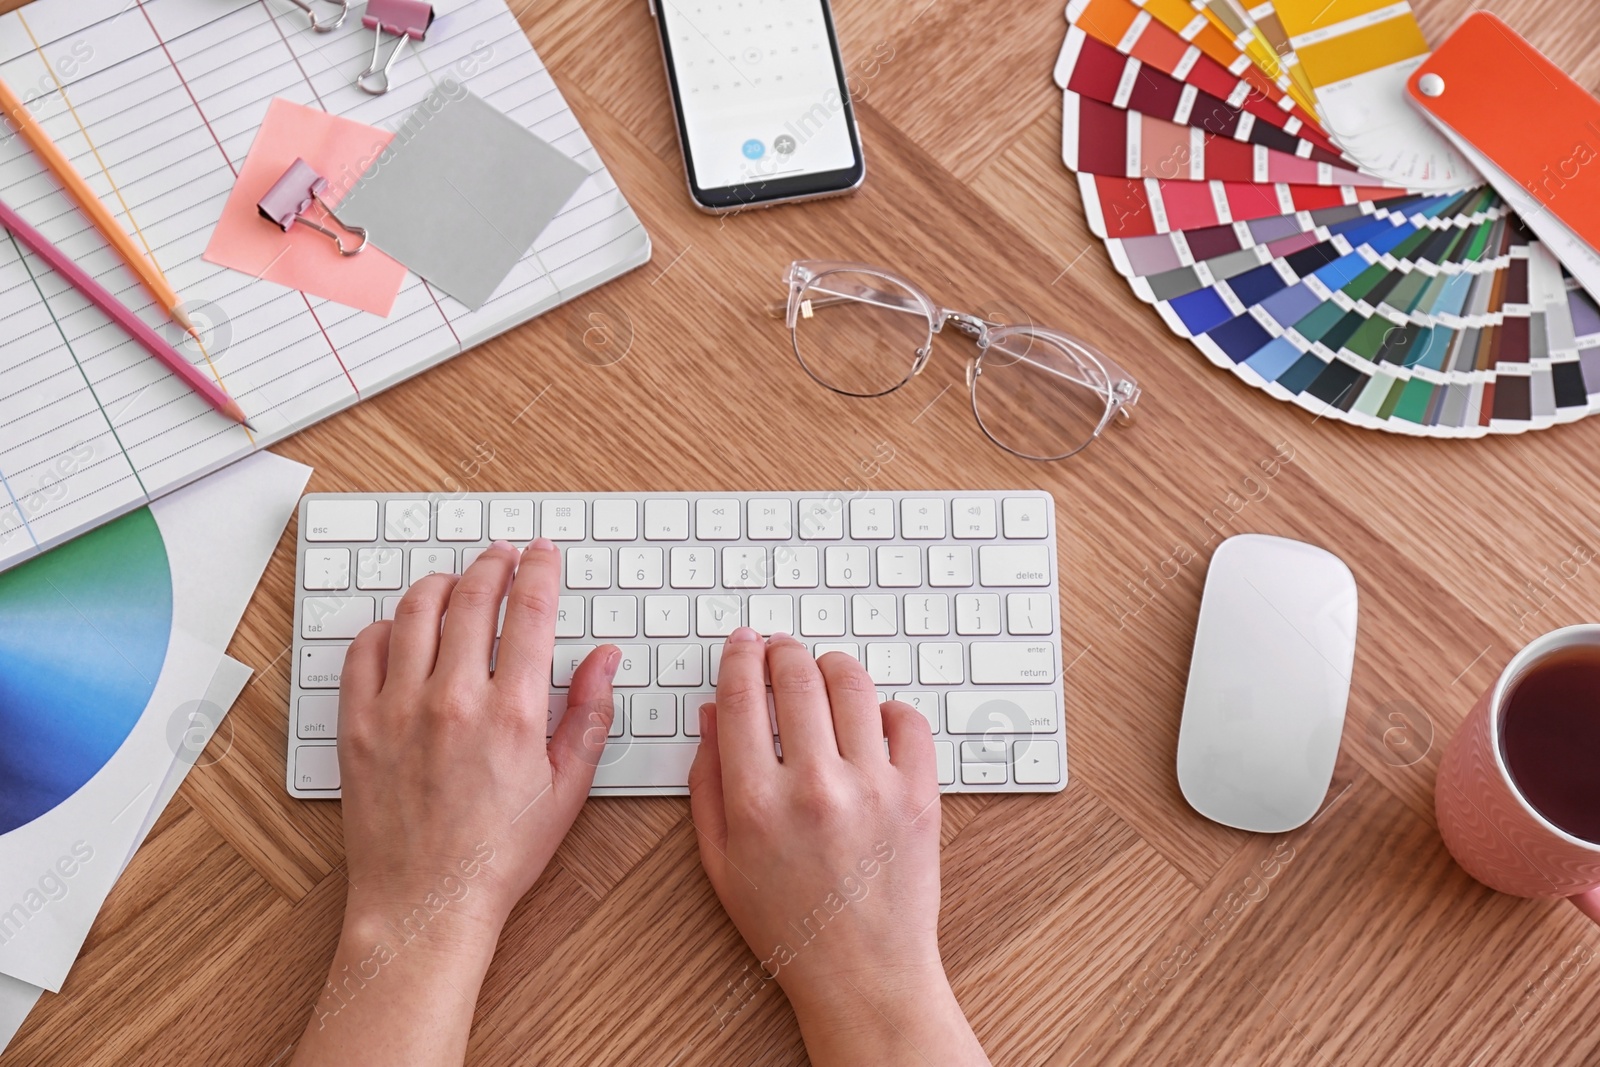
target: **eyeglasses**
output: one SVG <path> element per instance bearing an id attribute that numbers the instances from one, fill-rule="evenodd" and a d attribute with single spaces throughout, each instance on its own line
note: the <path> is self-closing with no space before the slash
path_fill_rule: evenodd
<path id="1" fill-rule="evenodd" d="M 857 397 L 881 397 L 903 386 L 923 370 L 932 352 L 932 337 L 948 323 L 974 340 L 979 350 L 966 369 L 972 409 L 980 428 L 997 446 L 1023 458 L 1048 461 L 1067 458 L 1092 443 L 1115 418 L 1128 422 L 1141 392 L 1136 382 L 1112 361 L 1070 334 L 1033 325 L 1008 325 L 942 307 L 905 278 L 879 267 L 844 261 L 802 260 L 793 262 L 784 275 L 789 288 L 788 302 L 770 305 L 769 314 L 785 317 L 800 364 L 815 381 L 836 393 Z"/>

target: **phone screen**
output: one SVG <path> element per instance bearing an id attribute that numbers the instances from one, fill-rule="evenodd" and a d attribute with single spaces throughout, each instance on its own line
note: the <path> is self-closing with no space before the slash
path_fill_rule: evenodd
<path id="1" fill-rule="evenodd" d="M 771 186 L 792 190 L 806 183 L 791 180 L 857 170 L 858 150 L 844 77 L 837 61 L 830 16 L 822 0 L 657 0 L 671 72 L 676 82 L 681 122 L 693 185 L 702 190 Z"/>

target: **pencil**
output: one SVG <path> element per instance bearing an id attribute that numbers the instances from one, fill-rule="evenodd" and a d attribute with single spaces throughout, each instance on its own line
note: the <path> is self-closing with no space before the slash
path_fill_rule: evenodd
<path id="1" fill-rule="evenodd" d="M 0 105 L 12 125 L 56 178 L 168 315 L 198 340 L 201 335 L 193 322 L 180 306 L 181 301 L 158 267 L 144 254 L 84 180 L 70 161 L 33 117 L 31 113 L 5 81 L 0 77 Z"/>
<path id="2" fill-rule="evenodd" d="M 171 346 L 104 287 L 6 204 L 0 200 L 0 224 L 68 281 L 219 412 L 249 428 L 249 423 L 241 407 L 218 386 Z"/>

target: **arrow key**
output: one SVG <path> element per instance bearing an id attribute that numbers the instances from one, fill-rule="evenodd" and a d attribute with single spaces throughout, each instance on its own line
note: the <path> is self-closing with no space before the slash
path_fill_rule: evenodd
<path id="1" fill-rule="evenodd" d="M 1057 784 L 1060 780 L 1060 759 L 1058 743 L 1052 739 L 1033 739 L 1013 742 L 1014 781 L 1018 784 Z"/>

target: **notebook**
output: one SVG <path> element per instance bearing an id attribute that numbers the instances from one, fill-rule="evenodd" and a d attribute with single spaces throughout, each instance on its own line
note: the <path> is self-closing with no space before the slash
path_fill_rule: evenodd
<path id="1" fill-rule="evenodd" d="M 503 0 L 442 0 L 425 42 L 415 43 L 397 60 L 389 93 L 371 97 L 353 84 L 373 53 L 373 31 L 362 28 L 358 8 L 335 33 L 313 34 L 303 14 L 284 0 L 38 0 L 0 17 L 0 72 L 166 274 L 211 337 L 204 358 L 252 419 L 254 434 L 220 417 L 67 285 L 0 233 L 0 318 L 8 326 L 0 347 L 0 569 L 4 569 L 320 420 L 648 261 L 649 239 Z M 474 311 L 410 275 L 389 316 L 383 319 L 208 263 L 201 255 L 271 99 L 281 97 L 394 132 L 431 89 L 450 77 L 589 169 L 590 175 L 486 305 Z M 0 130 L 0 196 L 176 343 L 177 333 L 8 126 Z"/>

